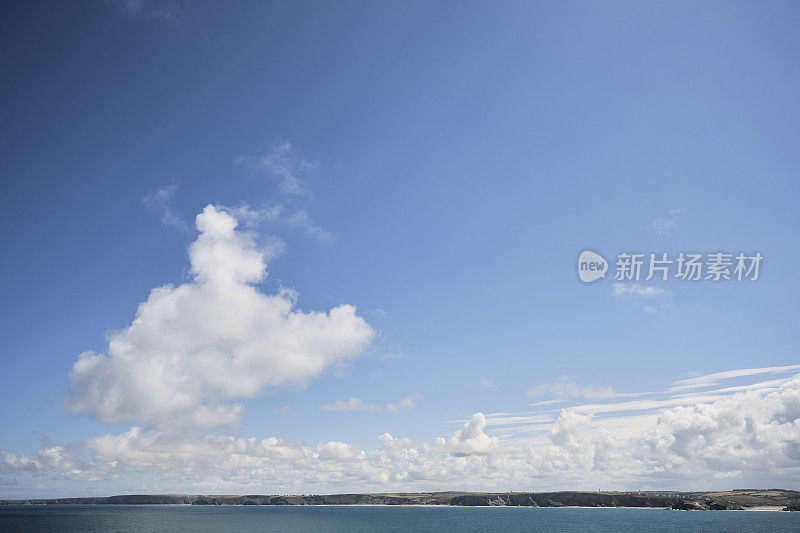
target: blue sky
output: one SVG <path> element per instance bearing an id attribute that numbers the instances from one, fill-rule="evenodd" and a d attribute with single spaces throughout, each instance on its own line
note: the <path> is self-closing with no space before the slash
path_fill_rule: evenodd
<path id="1" fill-rule="evenodd" d="M 611 416 L 585 405 L 618 404 L 632 397 L 664 402 L 615 415 L 614 437 L 655 424 L 662 408 L 742 401 L 770 421 L 771 394 L 792 394 L 772 379 L 791 381 L 798 363 L 798 184 L 800 8 L 790 2 L 598 2 L 275 3 L 125 2 L 12 4 L 1 22 L 2 180 L 0 351 L 2 362 L 0 448 L 6 454 L 0 497 L 148 491 L 257 488 L 287 493 L 392 488 L 494 487 L 497 470 L 467 478 L 412 479 L 394 472 L 351 478 L 243 481 L 228 471 L 211 472 L 202 480 L 169 478 L 163 464 L 130 464 L 112 480 L 92 437 L 125 434 L 132 425 L 160 432 L 170 420 L 135 416 L 110 422 L 94 407 L 68 409 L 63 400 L 83 393 L 69 375 L 84 350 L 108 354 L 107 338 L 129 327 L 154 287 L 194 283 L 187 248 L 199 237 L 194 218 L 209 204 L 236 218 L 266 259 L 267 278 L 250 284 L 266 296 L 287 288 L 296 290 L 296 309 L 309 313 L 351 304 L 373 333 L 360 348 L 297 381 L 262 386 L 251 395 L 199 393 L 198 401 L 242 404 L 237 425 L 204 429 L 209 435 L 300 440 L 311 450 L 329 441 L 370 452 L 384 432 L 425 444 L 443 436 L 451 456 L 490 463 L 495 445 L 561 446 L 555 425 L 574 415 Z M 758 282 L 642 282 L 664 291 L 653 296 L 615 296 L 611 277 L 586 286 L 577 281 L 575 259 L 586 248 L 613 260 L 618 252 L 759 252 L 765 257 Z M 576 474 L 570 487 L 731 488 L 730 481 L 797 486 L 797 458 L 775 461 L 755 472 L 733 462 L 705 477 L 707 464 L 660 479 L 641 471 L 620 478 Z M 739 373 L 699 381 L 708 390 L 753 385 L 748 398 L 731 399 L 736 390 L 674 400 L 675 382 L 733 370 Z M 65 463 L 47 462 L 40 454 L 55 447 L 75 454 L 71 469 L 102 472 L 88 481 L 69 476 Z M 514 480 L 512 489 L 557 486 L 539 462 L 528 479 Z M 322 408 L 353 398 L 374 409 L 339 411 Z M 246 228 L 243 206 L 260 216 Z M 466 423 L 478 440 L 454 434 Z M 782 442 L 797 447 L 798 437 L 789 433 Z"/>

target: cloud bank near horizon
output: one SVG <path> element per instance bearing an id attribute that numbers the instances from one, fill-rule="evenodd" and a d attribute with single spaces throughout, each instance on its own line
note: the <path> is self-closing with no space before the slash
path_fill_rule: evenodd
<path id="1" fill-rule="evenodd" d="M 656 420 L 642 424 L 634 434 L 624 435 L 573 408 L 561 409 L 554 422 L 546 424 L 542 440 L 536 443 L 489 434 L 487 416 L 477 412 L 449 437 L 415 445 L 409 439 L 383 433 L 373 451 L 333 440 L 313 446 L 277 438 L 243 438 L 207 434 L 200 431 L 179 431 L 157 427 L 133 427 L 123 433 L 102 435 L 67 447 L 46 445 L 33 458 L 1 451 L 0 471 L 13 474 L 47 475 L 75 480 L 97 480 L 132 477 L 147 473 L 160 475 L 175 489 L 215 491 L 259 491 L 271 493 L 389 490 L 517 490 L 583 488 L 724 488 L 733 483 L 794 483 L 800 473 L 800 374 L 786 379 L 777 387 L 744 391 L 713 401 L 661 410 Z"/>

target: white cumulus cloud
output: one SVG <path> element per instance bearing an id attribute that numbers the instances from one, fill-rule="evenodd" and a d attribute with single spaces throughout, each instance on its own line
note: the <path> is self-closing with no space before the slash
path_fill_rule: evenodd
<path id="1" fill-rule="evenodd" d="M 325 312 L 303 312 L 295 307 L 294 291 L 265 294 L 255 285 L 267 276 L 264 252 L 256 247 L 251 234 L 237 230 L 237 219 L 209 204 L 197 217 L 198 239 L 188 248 L 193 280 L 178 286 L 167 285 L 153 289 L 147 300 L 139 305 L 134 321 L 126 328 L 110 335 L 106 353 L 83 352 L 72 368 L 70 394 L 64 405 L 71 413 L 85 413 L 111 423 L 126 421 L 162 422 L 171 418 L 179 418 L 185 423 L 195 421 L 198 426 L 235 425 L 242 408 L 227 403 L 234 399 L 255 397 L 273 388 L 291 384 L 302 386 L 329 367 L 360 355 L 374 336 L 374 332 L 351 305 L 340 305 Z"/>
<path id="2" fill-rule="evenodd" d="M 394 412 L 407 411 L 413 409 L 417 406 L 417 402 L 421 399 L 421 395 L 417 393 L 406 397 L 402 400 L 396 403 L 390 403 L 386 405 L 387 410 Z"/>

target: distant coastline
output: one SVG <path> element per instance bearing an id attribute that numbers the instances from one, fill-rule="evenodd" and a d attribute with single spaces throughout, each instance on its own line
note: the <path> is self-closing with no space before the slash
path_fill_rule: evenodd
<path id="1" fill-rule="evenodd" d="M 409 506 L 452 506 L 456 507 L 501 506 L 517 507 L 662 508 L 681 510 L 775 510 L 800 511 L 800 492 L 781 489 L 741 489 L 725 492 L 579 492 L 573 491 L 541 492 L 482 493 L 460 492 L 340 494 L 320 495 L 125 495 L 98 497 L 0 500 L 0 505 L 266 505 L 270 506 L 285 505 Z"/>

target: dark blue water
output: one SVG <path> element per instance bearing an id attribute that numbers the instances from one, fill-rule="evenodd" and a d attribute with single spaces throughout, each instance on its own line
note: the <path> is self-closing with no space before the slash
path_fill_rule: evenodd
<path id="1" fill-rule="evenodd" d="M 463 532 L 575 532 L 598 531 L 631 532 L 651 531 L 660 532 L 767 532 L 800 531 L 800 513 L 745 511 L 676 511 L 659 509 L 571 508 L 421 507 L 251 506 L 136 506 L 53 505 L 49 506 L 16 506 L 0 507 L 0 531 L 117 532 L 138 531 L 161 532 L 220 532 L 224 531 L 259 532 L 430 532 L 454 531 Z"/>

